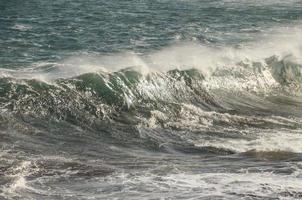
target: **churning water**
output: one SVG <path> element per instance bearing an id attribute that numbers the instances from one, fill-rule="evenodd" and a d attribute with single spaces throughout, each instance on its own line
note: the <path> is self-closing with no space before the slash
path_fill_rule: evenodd
<path id="1" fill-rule="evenodd" d="M 52 0 L 0 1 L 0 199 L 216 199 L 302 199 L 302 1 L 298 0 L 141 0 Z"/>

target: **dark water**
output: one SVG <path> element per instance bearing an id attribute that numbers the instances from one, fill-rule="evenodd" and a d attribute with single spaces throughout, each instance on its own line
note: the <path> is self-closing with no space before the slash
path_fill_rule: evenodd
<path id="1" fill-rule="evenodd" d="M 69 0 L 18 0 L 0 1 L 0 199 L 216 199 L 273 199 L 302 199 L 302 16 L 302 1 L 296 0 L 283 1 L 275 0 L 258 1 L 236 0 L 129 0 L 125 1 Z"/>

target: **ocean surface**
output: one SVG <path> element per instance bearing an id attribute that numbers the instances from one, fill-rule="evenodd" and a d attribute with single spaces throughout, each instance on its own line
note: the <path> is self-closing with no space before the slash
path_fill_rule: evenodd
<path id="1" fill-rule="evenodd" d="M 108 200 L 176 199 L 223 200 L 283 200 L 302 199 L 302 0 L 71 0 L 0 0 L 0 199 L 7 200 Z"/>

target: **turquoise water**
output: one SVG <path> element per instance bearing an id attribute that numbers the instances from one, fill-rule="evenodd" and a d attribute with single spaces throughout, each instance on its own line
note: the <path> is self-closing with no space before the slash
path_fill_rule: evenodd
<path id="1" fill-rule="evenodd" d="M 283 1 L 275 0 L 254 1 L 240 0 L 129 0 L 125 1 L 69 0 L 24 0 L 0 1 L 0 199 L 250 199 L 302 199 L 302 99 L 302 1 L 296 0 Z"/>

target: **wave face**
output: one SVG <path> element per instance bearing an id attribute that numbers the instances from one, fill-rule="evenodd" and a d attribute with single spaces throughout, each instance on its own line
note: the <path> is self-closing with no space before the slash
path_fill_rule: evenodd
<path id="1" fill-rule="evenodd" d="M 0 4 L 4 8 L 0 15 L 0 48 L 0 68 L 0 199 L 256 199 L 302 199 L 302 53 L 301 2 L 292 0 L 284 2 L 277 0 L 251 2 L 235 0 L 207 1 L 203 0 L 125 1 L 86 1 L 76 0 L 67 3 L 61 0 L 55 0 L 51 2 L 33 1 L 17 5 L 8 2 Z"/>

